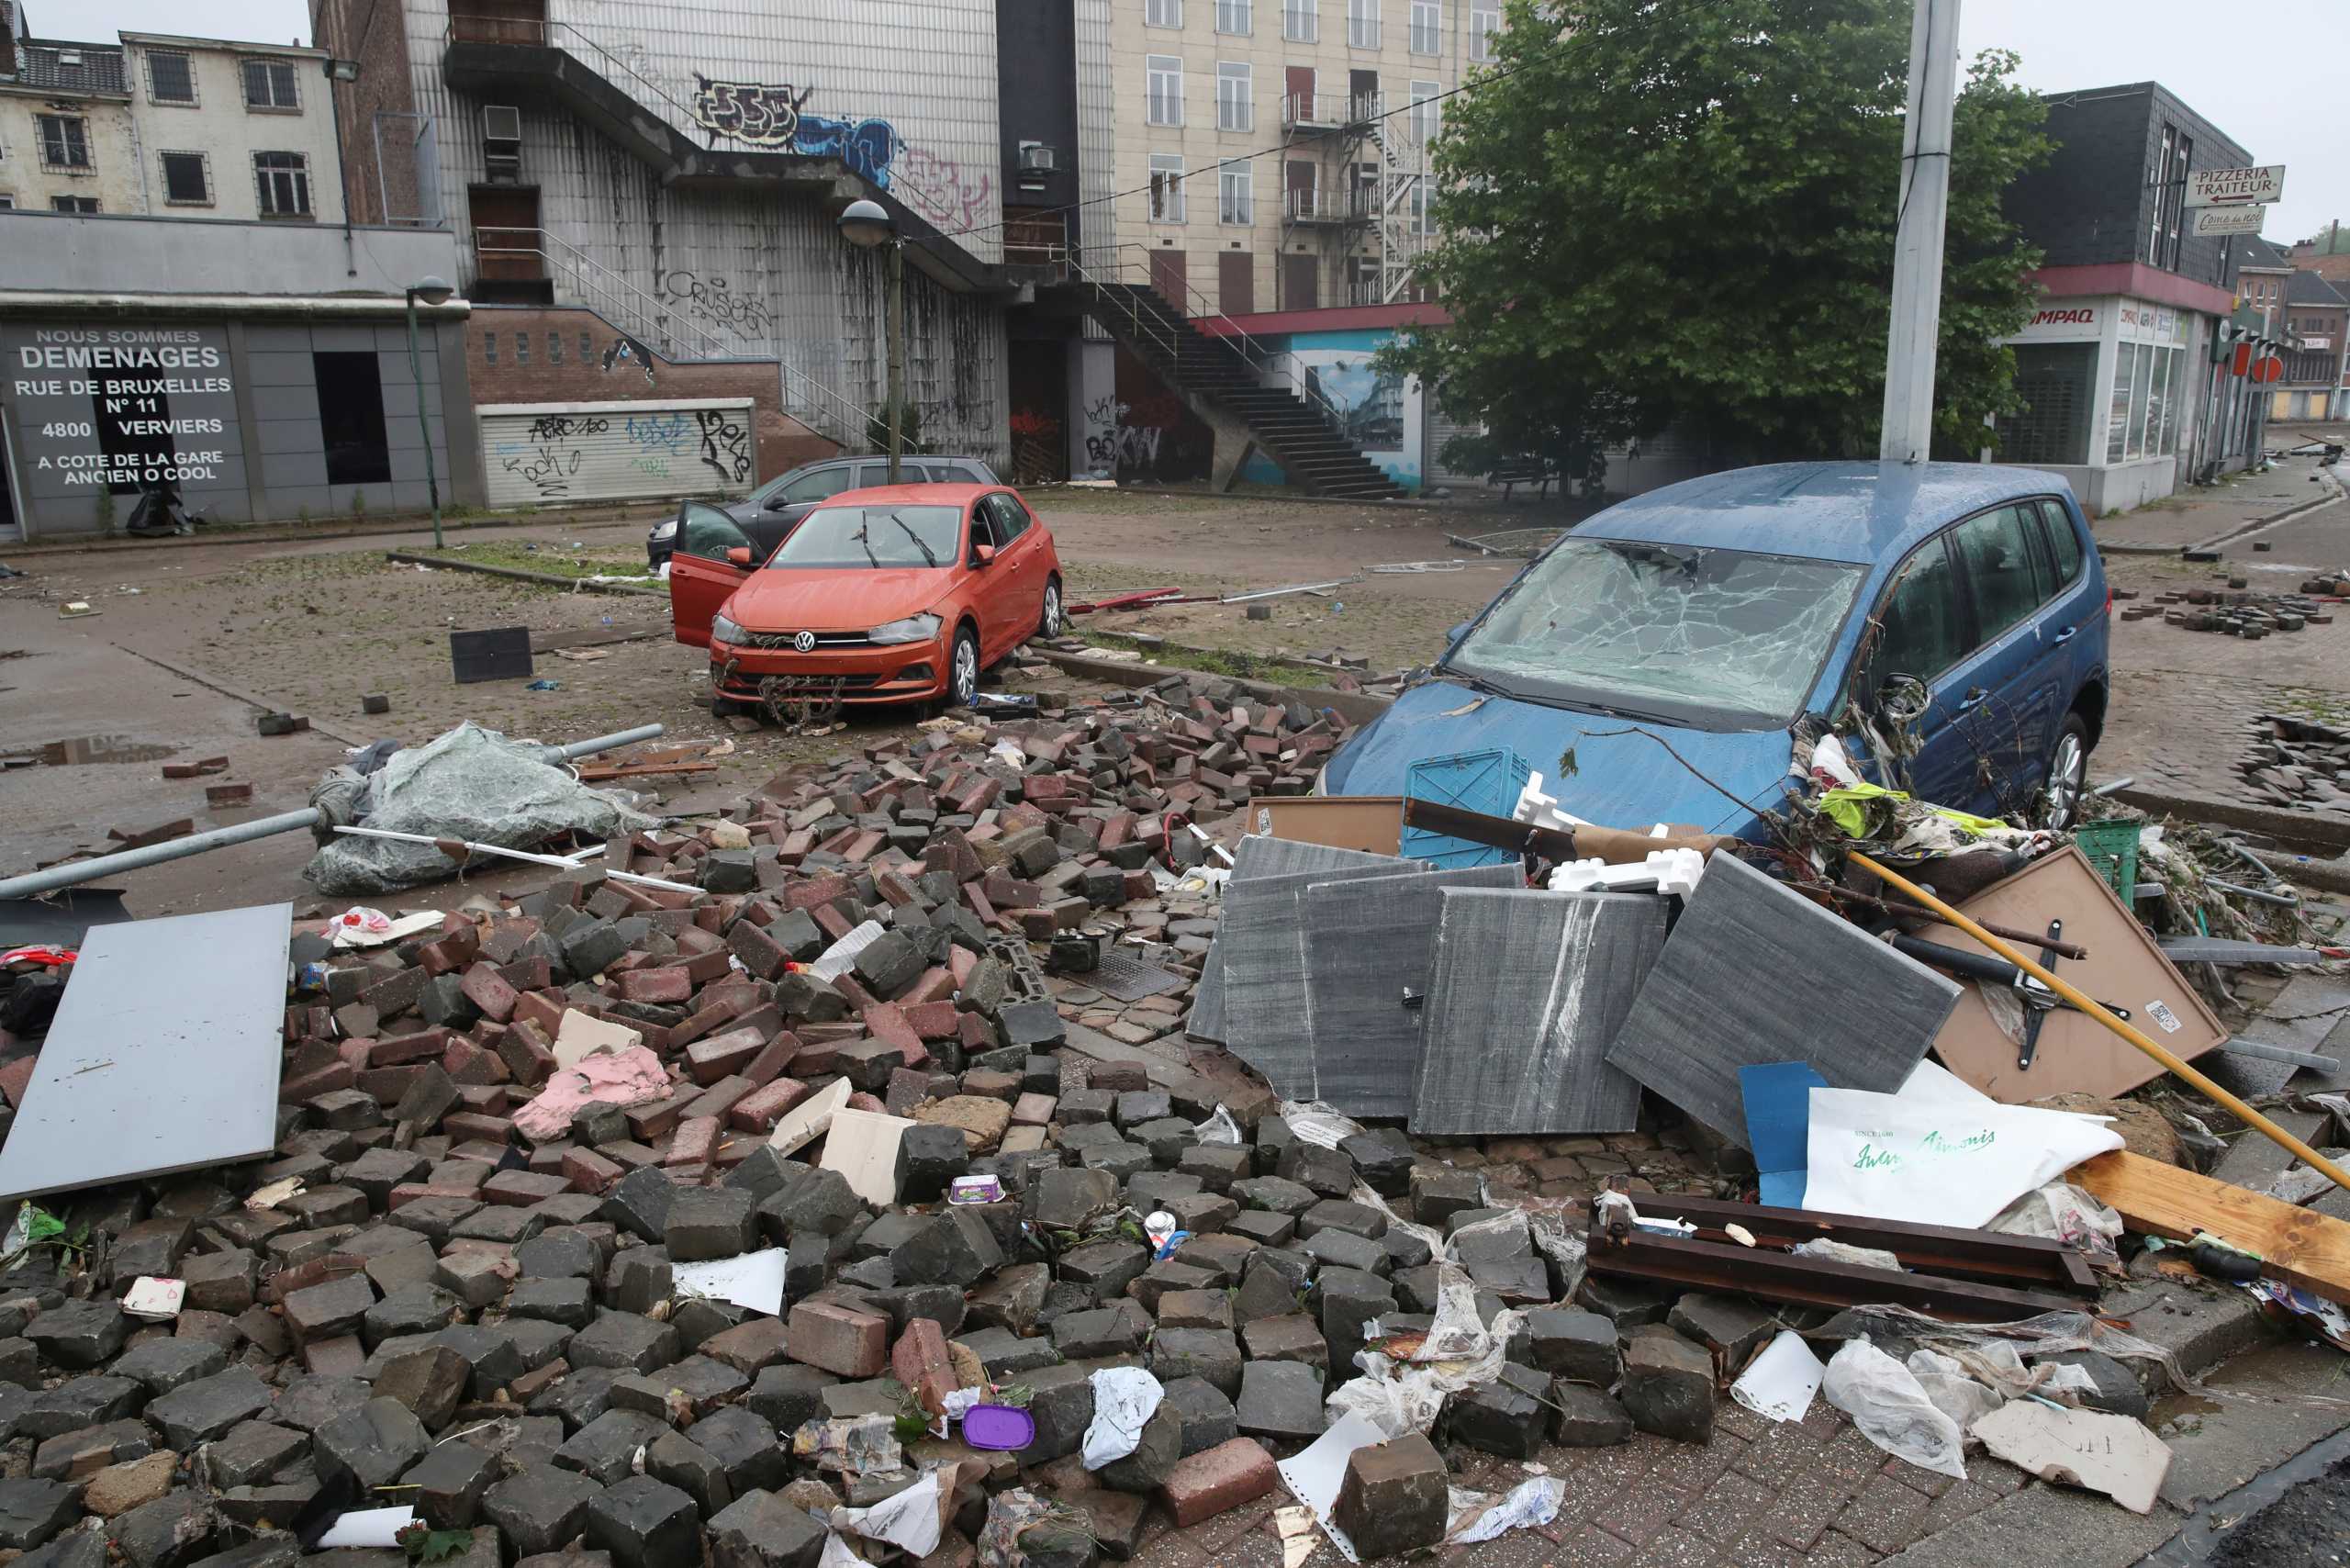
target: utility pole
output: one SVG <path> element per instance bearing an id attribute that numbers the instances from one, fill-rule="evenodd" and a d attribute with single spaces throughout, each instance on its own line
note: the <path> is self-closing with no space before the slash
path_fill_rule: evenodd
<path id="1" fill-rule="evenodd" d="M 1880 453 L 1882 462 L 1925 462 L 1930 453 L 1956 77 L 1960 0 L 1914 0 L 1914 7 Z"/>

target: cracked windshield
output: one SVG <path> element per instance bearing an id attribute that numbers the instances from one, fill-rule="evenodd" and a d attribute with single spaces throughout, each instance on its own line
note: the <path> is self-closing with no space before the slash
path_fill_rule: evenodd
<path id="1" fill-rule="evenodd" d="M 845 567 L 936 567 L 953 564 L 957 557 L 962 512 L 958 506 L 828 507 L 810 513 L 767 563 L 770 569 Z"/>
<path id="2" fill-rule="evenodd" d="M 1798 712 L 1863 575 L 1860 566 L 1715 549 L 1680 548 L 1641 543 L 1570 540 L 1558 546 L 1505 597 L 1445 664 L 1446 673 L 1482 679 L 1503 693 L 1706 727 L 1778 726 Z"/>

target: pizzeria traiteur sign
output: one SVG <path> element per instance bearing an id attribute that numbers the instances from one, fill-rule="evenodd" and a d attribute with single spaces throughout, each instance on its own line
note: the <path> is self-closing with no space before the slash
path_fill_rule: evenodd
<path id="1" fill-rule="evenodd" d="M 2212 207 L 2246 206 L 2280 201 L 2285 165 L 2194 170 L 2189 173 L 2184 205 L 2187 209 Z"/>

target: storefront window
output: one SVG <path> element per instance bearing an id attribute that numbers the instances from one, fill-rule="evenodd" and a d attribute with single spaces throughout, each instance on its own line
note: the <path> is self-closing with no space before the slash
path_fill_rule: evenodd
<path id="1" fill-rule="evenodd" d="M 2145 455 L 2146 418 L 2152 367 L 2158 352 L 2150 345 L 2138 345 L 2131 382 L 2131 407 L 2127 457 L 2136 459 Z"/>
<path id="2" fill-rule="evenodd" d="M 2091 460 L 2090 445 L 2095 416 L 2094 384 L 2098 351 L 2095 343 L 2025 343 L 2015 347 L 2015 386 L 2026 407 L 2019 413 L 1999 419 L 2000 461 L 2026 465 L 2087 465 Z"/>
<path id="3" fill-rule="evenodd" d="M 2131 388 L 2139 353 L 2138 344 L 2124 342 L 2118 345 L 2111 397 L 2106 460 L 2109 465 L 2124 461 L 2131 420 Z"/>

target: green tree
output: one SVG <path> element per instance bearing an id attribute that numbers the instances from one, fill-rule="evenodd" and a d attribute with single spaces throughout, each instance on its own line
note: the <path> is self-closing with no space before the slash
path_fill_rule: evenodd
<path id="1" fill-rule="evenodd" d="M 1723 463 L 1874 454 L 1880 421 L 1911 8 L 1906 0 L 1511 0 L 1490 79 L 1450 101 L 1435 152 L 1438 236 L 1420 269 L 1450 310 L 1451 325 L 1413 330 L 1385 351 L 1384 367 L 1420 375 L 1455 417 L 1483 421 L 1487 432 L 1447 445 L 1446 459 L 1465 467 L 1514 454 L 1541 454 L 1574 478 L 1594 473 L 1604 445 L 1682 423 Z M 1957 103 L 1937 381 L 1936 455 L 1968 456 L 1991 441 L 1985 416 L 2016 409 L 2012 353 L 1996 340 L 2020 330 L 2034 302 L 2028 274 L 2041 260 L 2000 210 L 2002 189 L 2048 154 L 2042 101 L 2012 82 L 2016 55 L 1988 50 L 1975 62 Z"/>

